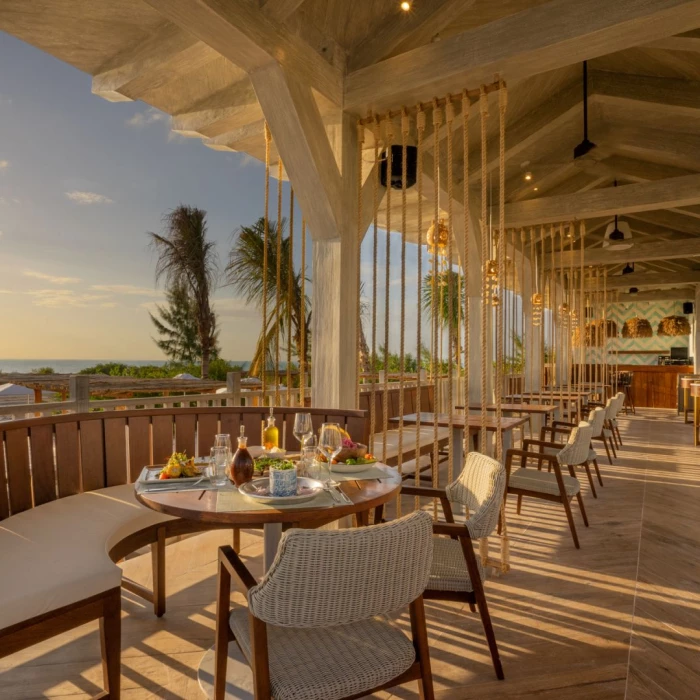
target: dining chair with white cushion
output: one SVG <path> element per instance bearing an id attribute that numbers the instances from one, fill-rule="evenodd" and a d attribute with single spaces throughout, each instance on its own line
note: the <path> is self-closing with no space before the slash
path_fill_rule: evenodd
<path id="1" fill-rule="evenodd" d="M 291 529 L 283 535 L 273 564 L 259 584 L 230 546 L 219 548 L 219 581 L 216 626 L 214 699 L 224 699 L 228 643 L 234 639 L 253 670 L 255 700 L 337 700 L 355 698 L 418 679 L 421 698 L 434 699 L 422 592 L 428 583 L 433 555 L 432 518 L 428 513 L 419 511 L 400 519 L 376 526 L 331 531 Z M 408 606 L 410 610 L 412 639 L 385 616 Z M 235 577 L 247 592 L 248 606 L 230 609 L 231 577 Z"/>
<path id="2" fill-rule="evenodd" d="M 445 520 L 433 523 L 433 561 L 428 584 L 423 598 L 455 601 L 468 603 L 472 612 L 479 610 L 497 678 L 503 679 L 504 675 L 483 586 L 485 571 L 482 561 L 475 553 L 472 542 L 489 536 L 497 527 L 504 496 L 506 479 L 504 467 L 496 460 L 477 452 L 469 452 L 466 457 L 464 468 L 456 480 L 443 489 L 406 485 L 402 485 L 402 494 L 440 499 Z M 454 523 L 453 506 L 457 506 L 469 516 L 464 523 Z"/>
<path id="3" fill-rule="evenodd" d="M 562 448 L 561 444 L 539 440 L 525 440 L 521 450 L 508 450 L 506 455 L 507 493 L 518 495 L 518 513 L 523 496 L 562 503 L 576 549 L 580 547 L 570 503 L 573 498 L 577 499 L 584 524 L 588 528 L 588 521 L 580 490 L 580 484 L 575 473 L 573 463 L 579 463 L 586 458 L 590 446 L 591 430 L 589 423 L 582 421 L 578 427 L 573 428 L 567 444 Z M 515 458 L 520 458 L 520 466 L 514 470 L 513 465 Z M 558 452 L 553 454 L 546 452 L 545 448 L 558 448 Z M 568 466 L 569 475 L 562 473 L 562 466 Z M 528 467 L 528 462 L 536 462 L 536 468 Z M 542 470 L 545 462 L 548 466 L 548 470 Z"/>

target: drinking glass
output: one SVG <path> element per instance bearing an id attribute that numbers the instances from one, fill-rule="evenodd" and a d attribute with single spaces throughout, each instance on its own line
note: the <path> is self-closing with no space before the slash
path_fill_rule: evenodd
<path id="1" fill-rule="evenodd" d="M 299 463 L 299 475 L 317 479 L 318 477 L 316 474 L 317 468 L 316 464 L 321 464 L 316 460 L 317 452 L 316 446 L 302 445 Z"/>
<path id="2" fill-rule="evenodd" d="M 297 413 L 295 416 L 293 431 L 294 436 L 300 443 L 302 447 L 305 445 L 309 438 L 313 436 L 313 430 L 311 414 L 307 413 Z"/>
<path id="3" fill-rule="evenodd" d="M 232 452 L 232 444 L 230 434 L 217 434 L 215 437 L 214 447 L 225 447 L 228 451 L 230 455 Z"/>
<path id="4" fill-rule="evenodd" d="M 331 487 L 332 483 L 330 473 L 332 462 L 342 450 L 342 435 L 338 423 L 324 423 L 321 428 L 319 439 L 318 449 L 327 460 L 328 468 L 327 485 Z"/>
<path id="5" fill-rule="evenodd" d="M 228 481 L 229 456 L 230 452 L 226 446 L 216 446 L 211 448 L 210 453 L 210 458 L 209 475 L 210 481 L 213 485 L 218 487 L 225 486 Z"/>

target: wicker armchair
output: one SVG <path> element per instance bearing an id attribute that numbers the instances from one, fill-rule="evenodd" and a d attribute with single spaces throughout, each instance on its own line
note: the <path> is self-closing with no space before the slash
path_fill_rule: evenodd
<path id="1" fill-rule="evenodd" d="M 216 626 L 214 698 L 224 699 L 228 642 L 234 639 L 253 669 L 255 700 L 337 700 L 355 698 L 418 679 L 422 698 L 434 698 L 422 593 L 429 579 L 433 550 L 432 519 L 426 512 L 417 512 L 396 521 L 371 527 L 334 531 L 292 529 L 283 535 L 275 560 L 259 585 L 230 546 L 219 548 L 219 585 Z M 412 641 L 383 615 L 410 606 Z M 248 606 L 230 610 L 230 592 L 232 575 L 247 590 Z"/>
<path id="2" fill-rule="evenodd" d="M 401 494 L 440 499 L 445 521 L 433 523 L 433 533 L 450 537 L 435 537 L 433 541 L 433 562 L 424 598 L 467 602 L 472 612 L 479 610 L 497 678 L 503 679 L 504 675 L 483 586 L 484 568 L 480 559 L 475 554 L 472 541 L 489 536 L 498 524 L 505 487 L 505 470 L 499 462 L 477 452 L 470 452 L 466 457 L 464 468 L 456 480 L 444 489 L 404 485 Z M 470 515 L 464 524 L 455 523 L 452 508 L 455 504 L 467 511 Z"/>
<path id="3" fill-rule="evenodd" d="M 604 486 L 597 459 L 597 454 L 594 449 L 591 442 L 587 453 L 583 459 L 583 448 L 581 447 L 576 456 L 584 460 L 577 463 L 573 463 L 573 451 L 566 451 L 565 456 L 568 462 L 562 462 L 560 455 L 560 463 L 572 466 L 583 466 L 586 471 L 592 495 L 597 499 L 597 492 L 590 468 L 590 464 L 593 464 L 599 484 Z M 571 436 L 572 430 L 577 427 L 581 427 L 584 423 L 575 424 L 556 421 L 552 425 L 544 427 L 541 432 L 541 439 L 556 442 L 556 436 L 560 434 Z M 590 426 L 592 436 L 601 434 L 606 415 L 605 408 L 594 408 L 589 414 L 587 422 Z M 550 454 L 558 454 L 554 448 L 548 448 L 544 450 Z"/>
<path id="4" fill-rule="evenodd" d="M 591 430 L 587 421 L 572 429 L 567 445 L 541 440 L 525 440 L 521 450 L 508 450 L 506 457 L 507 493 L 518 495 L 518 515 L 520 511 L 523 496 L 562 503 L 564 508 L 574 544 L 577 549 L 580 547 L 570 503 L 573 498 L 577 499 L 584 524 L 588 528 L 588 521 L 580 490 L 580 485 L 575 473 L 574 466 L 570 463 L 585 457 L 590 449 Z M 520 466 L 514 472 L 513 467 L 514 458 L 520 458 Z M 527 467 L 528 461 L 536 461 L 537 468 Z M 568 466 L 569 475 L 562 474 L 562 466 Z M 544 462 L 549 466 L 547 472 L 542 469 Z"/>

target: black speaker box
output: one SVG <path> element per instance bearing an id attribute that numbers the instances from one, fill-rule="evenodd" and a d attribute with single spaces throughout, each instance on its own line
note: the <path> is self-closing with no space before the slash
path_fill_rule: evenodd
<path id="1" fill-rule="evenodd" d="M 402 181 L 403 169 L 402 165 L 403 155 L 403 147 L 400 145 L 391 145 L 391 152 L 392 161 L 391 168 L 391 187 L 394 189 L 402 189 Z M 417 175 L 417 147 L 413 146 L 406 146 L 406 187 L 410 188 L 416 183 Z M 387 187 L 387 151 L 382 154 L 380 165 L 380 180 L 383 186 Z"/>
<path id="2" fill-rule="evenodd" d="M 683 305 L 683 314 L 690 314 L 694 313 L 694 306 L 693 302 L 684 302 Z"/>

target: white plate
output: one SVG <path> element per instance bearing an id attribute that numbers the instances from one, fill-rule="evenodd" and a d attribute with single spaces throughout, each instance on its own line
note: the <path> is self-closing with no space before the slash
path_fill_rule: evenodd
<path id="1" fill-rule="evenodd" d="M 362 464 L 353 464 L 339 463 L 331 465 L 331 471 L 338 473 L 355 473 L 364 471 L 369 468 L 373 467 L 376 463 L 376 460 Z"/>
<path id="2" fill-rule="evenodd" d="M 286 454 L 286 450 L 280 449 L 274 452 L 267 450 L 262 446 L 249 446 L 247 449 L 251 456 L 255 459 L 262 457 L 270 457 L 284 459 Z"/>
<path id="3" fill-rule="evenodd" d="M 239 487 L 239 491 L 245 496 L 257 502 L 269 504 L 283 504 L 290 505 L 303 503 L 311 500 L 323 491 L 323 485 L 319 481 L 305 477 L 299 477 L 297 481 L 297 495 L 284 497 L 277 497 L 270 495 L 269 486 L 269 478 L 265 477 L 252 480 Z"/>
<path id="4" fill-rule="evenodd" d="M 138 481 L 152 486 L 158 484 L 167 484 L 182 483 L 184 484 L 196 482 L 206 476 L 205 465 L 201 464 L 194 463 L 202 473 L 194 477 L 180 477 L 176 479 L 159 479 L 158 476 L 164 467 L 158 466 L 146 466 L 139 477 Z"/>

